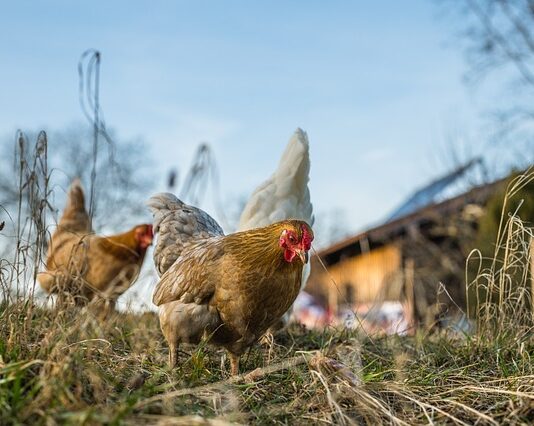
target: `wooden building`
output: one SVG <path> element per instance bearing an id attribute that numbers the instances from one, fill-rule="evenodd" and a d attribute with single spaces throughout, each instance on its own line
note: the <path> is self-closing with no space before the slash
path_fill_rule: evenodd
<path id="1" fill-rule="evenodd" d="M 425 323 L 432 326 L 439 313 L 457 305 L 462 307 L 465 303 L 464 276 L 466 256 L 471 249 L 471 244 L 482 208 L 500 181 L 479 186 L 447 200 L 428 204 L 406 214 L 397 215 L 388 221 L 344 240 L 320 251 L 312 260 L 312 273 L 305 289 L 335 315 L 345 308 L 357 311 L 360 305 L 373 306 L 386 302 L 400 302 L 403 306 L 407 323 Z"/>

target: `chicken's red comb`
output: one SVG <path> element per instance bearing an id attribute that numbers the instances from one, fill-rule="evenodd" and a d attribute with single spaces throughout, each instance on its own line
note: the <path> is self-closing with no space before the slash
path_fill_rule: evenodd
<path id="1" fill-rule="evenodd" d="M 310 231 L 309 227 L 305 225 L 302 225 L 302 244 L 304 249 L 306 250 L 310 250 L 312 241 L 313 241 L 314 237 L 313 233 L 311 232 Z"/>

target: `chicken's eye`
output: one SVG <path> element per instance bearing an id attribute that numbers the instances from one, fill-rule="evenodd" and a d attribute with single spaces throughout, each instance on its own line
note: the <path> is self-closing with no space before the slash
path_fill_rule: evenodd
<path id="1" fill-rule="evenodd" d="M 294 236 L 290 234 L 289 236 L 289 240 L 291 243 L 295 243 L 296 241 L 295 237 Z"/>

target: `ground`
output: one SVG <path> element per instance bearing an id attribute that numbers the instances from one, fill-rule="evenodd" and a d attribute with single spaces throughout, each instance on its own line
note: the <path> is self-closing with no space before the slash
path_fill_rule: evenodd
<path id="1" fill-rule="evenodd" d="M 229 377 L 229 361 L 222 358 L 223 352 L 206 345 L 183 348 L 177 369 L 170 371 L 167 366 L 167 350 L 155 314 L 118 314 L 103 324 L 89 312 L 69 308 L 46 310 L 26 302 L 0 306 L 0 424 L 214 424 L 394 424 L 528 424 L 534 422 L 534 341 L 532 333 L 464 336 L 445 331 L 421 332 L 412 337 L 379 337 L 332 329 L 321 332 L 309 331 L 295 325 L 275 338 L 275 343 L 269 348 L 256 346 L 243 359 L 240 377 Z"/>

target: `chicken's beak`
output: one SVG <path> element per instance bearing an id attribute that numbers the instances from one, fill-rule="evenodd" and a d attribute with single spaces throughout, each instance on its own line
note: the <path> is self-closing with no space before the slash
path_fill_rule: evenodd
<path id="1" fill-rule="evenodd" d="M 304 265 L 305 264 L 308 262 L 309 255 L 308 257 L 308 252 L 305 250 L 300 250 L 296 252 L 302 261 Z"/>

